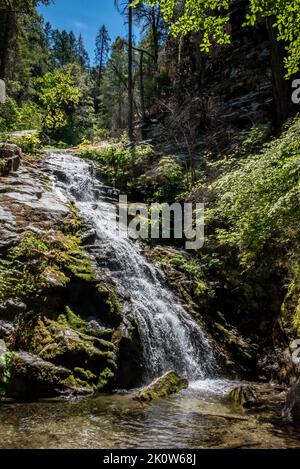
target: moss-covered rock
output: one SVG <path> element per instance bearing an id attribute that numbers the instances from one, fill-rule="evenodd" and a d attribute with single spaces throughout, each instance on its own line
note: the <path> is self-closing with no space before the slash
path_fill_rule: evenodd
<path id="1" fill-rule="evenodd" d="M 232 402 L 245 408 L 248 408 L 257 405 L 258 401 L 256 394 L 254 390 L 251 386 L 247 385 L 242 385 L 235 388 L 231 391 L 229 395 Z"/>
<path id="2" fill-rule="evenodd" d="M 134 399 L 144 402 L 155 400 L 155 399 L 170 396 L 168 395 L 176 394 L 182 390 L 188 387 L 188 381 L 180 377 L 177 373 L 173 371 L 169 371 L 161 377 L 157 379 L 144 389 L 134 396 Z"/>
<path id="3" fill-rule="evenodd" d="M 6 393 L 10 396 L 22 400 L 33 400 L 42 397 L 49 397 L 57 395 L 62 388 L 62 382 L 72 373 L 67 369 L 56 366 L 52 363 L 44 360 L 34 355 L 24 352 L 17 352 L 10 355 L 8 370 L 8 376 L 6 384 Z"/>

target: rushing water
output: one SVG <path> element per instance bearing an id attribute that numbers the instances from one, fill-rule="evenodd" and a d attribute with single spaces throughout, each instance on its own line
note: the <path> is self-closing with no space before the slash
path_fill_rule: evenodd
<path id="1" fill-rule="evenodd" d="M 99 265 L 107 271 L 110 277 L 114 280 L 119 294 L 124 300 L 124 311 L 133 313 L 137 319 L 144 352 L 144 358 L 150 379 L 160 375 L 164 372 L 173 369 L 190 380 L 201 379 L 214 376 L 217 368 L 215 359 L 208 339 L 202 329 L 188 314 L 179 298 L 167 285 L 163 274 L 159 269 L 147 261 L 141 252 L 138 243 L 131 240 L 127 237 L 121 237 L 116 230 L 116 202 L 108 197 L 105 186 L 95 176 L 94 166 L 88 161 L 63 153 L 51 153 L 46 164 L 55 177 L 55 187 L 63 196 L 72 197 L 83 217 L 90 222 L 95 229 L 97 234 L 96 242 L 93 248 Z"/>

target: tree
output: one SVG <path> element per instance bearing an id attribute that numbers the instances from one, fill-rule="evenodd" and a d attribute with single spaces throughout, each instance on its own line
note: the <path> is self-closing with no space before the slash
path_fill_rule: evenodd
<path id="1" fill-rule="evenodd" d="M 159 5 L 153 5 L 153 6 L 141 3 L 138 3 L 135 8 L 135 17 L 138 24 L 142 26 L 142 32 L 146 34 L 150 32 L 152 47 L 151 54 L 152 54 L 156 69 L 157 69 L 159 53 L 160 42 L 162 34 L 163 20 L 161 10 Z"/>
<path id="2" fill-rule="evenodd" d="M 133 124 L 134 113 L 133 110 L 133 7 L 131 1 L 123 1 L 123 14 L 126 14 L 128 26 L 128 133 L 130 141 L 133 142 L 134 137 Z M 115 0 L 115 5 L 120 12 L 120 4 L 119 0 Z"/>
<path id="3" fill-rule="evenodd" d="M 53 133 L 67 124 L 67 118 L 71 108 L 79 102 L 80 96 L 80 91 L 76 86 L 70 68 L 61 70 L 57 70 L 53 72 L 49 72 L 42 77 L 36 78 L 36 87 L 38 91 L 38 97 L 44 111 L 43 122 L 44 127 Z"/>
<path id="4" fill-rule="evenodd" d="M 128 100 L 129 106 L 128 129 L 128 133 L 130 141 L 133 142 L 134 135 L 133 134 L 133 13 L 132 6 L 128 4 Z"/>
<path id="5" fill-rule="evenodd" d="M 102 79 L 103 77 L 104 67 L 106 63 L 110 49 L 110 44 L 111 40 L 107 29 L 105 25 L 102 25 L 98 32 L 96 39 L 95 58 L 95 63 L 97 74 L 96 84 L 96 88 L 95 105 L 96 113 L 99 113 L 100 104 L 99 101 L 99 97 L 101 86 Z"/>
<path id="6" fill-rule="evenodd" d="M 281 61 L 284 61 L 287 79 L 299 70 L 300 60 L 300 20 L 299 16 L 300 0 L 248 0 L 247 5 L 247 11 L 244 26 L 253 26 L 264 17 L 266 20 L 271 46 L 274 96 L 276 104 L 278 125 L 282 124 L 288 116 L 289 107 L 286 94 L 286 85 L 283 80 L 283 69 Z M 229 0 L 185 0 L 179 3 L 174 0 L 143 0 L 143 2 L 152 6 L 159 4 L 165 20 L 169 25 L 171 34 L 175 36 L 187 35 L 194 33 L 200 33 L 200 47 L 202 51 L 208 52 L 213 44 L 229 44 L 231 39 L 228 30 L 228 26 L 230 19 L 230 10 L 233 3 Z M 280 49 L 276 46 L 278 41 L 283 41 L 285 52 L 285 58 L 281 57 Z M 136 0 L 135 4 L 139 6 L 140 0 Z"/>
<path id="7" fill-rule="evenodd" d="M 24 20 L 26 17 L 33 21 L 37 16 L 36 8 L 38 4 L 49 4 L 51 0 L 0 0 L 0 79 L 6 78 L 8 61 L 10 52 L 16 44 L 16 39 L 22 35 Z"/>
<path id="8" fill-rule="evenodd" d="M 77 40 L 73 31 L 68 32 L 64 30 L 63 31 L 55 30 L 53 32 L 53 46 L 52 50 L 54 61 L 56 67 L 61 67 L 71 63 L 76 63 L 78 60 L 78 45 Z"/>
<path id="9" fill-rule="evenodd" d="M 127 95 L 127 73 L 128 63 L 126 42 L 122 38 L 118 37 L 112 45 L 111 54 L 104 72 L 102 88 L 104 107 L 109 110 L 109 125 L 113 130 L 122 129 L 127 125 L 127 106 L 128 102 Z"/>
<path id="10" fill-rule="evenodd" d="M 89 65 L 89 56 L 85 48 L 83 38 L 81 33 L 78 38 L 77 45 L 77 51 L 78 59 L 79 63 L 83 69 L 87 68 Z"/>

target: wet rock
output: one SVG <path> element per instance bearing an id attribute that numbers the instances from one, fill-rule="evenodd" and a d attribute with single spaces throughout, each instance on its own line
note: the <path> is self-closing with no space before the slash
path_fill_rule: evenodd
<path id="1" fill-rule="evenodd" d="M 6 344 L 5 344 L 4 340 L 0 339 L 0 359 L 6 354 L 7 350 Z"/>
<path id="2" fill-rule="evenodd" d="M 298 427 L 300 427 L 300 379 L 295 385 L 291 387 L 287 394 L 285 406 L 283 410 L 283 415 L 284 419 L 290 422 L 292 422 Z"/>
<path id="3" fill-rule="evenodd" d="M 24 313 L 26 312 L 27 308 L 26 304 L 25 304 L 16 298 L 11 298 L 0 305 L 0 310 L 1 318 L 6 320 L 11 321 L 14 319 L 17 314 Z"/>
<path id="4" fill-rule="evenodd" d="M 8 351 L 6 344 L 3 340 L 0 340 L 0 398 L 1 398 L 5 395 L 6 391 L 6 387 L 9 379 L 9 368 L 10 354 Z"/>
<path id="5" fill-rule="evenodd" d="M 87 333 L 97 338 L 109 340 L 111 340 L 114 330 L 109 328 L 106 328 L 100 325 L 97 321 L 93 320 L 92 320 L 88 322 L 87 327 Z"/>
<path id="6" fill-rule="evenodd" d="M 233 403 L 240 405 L 245 408 L 249 408 L 257 405 L 258 403 L 258 399 L 256 394 L 254 390 L 251 386 L 247 385 L 242 385 L 237 387 L 230 392 L 230 399 L 231 399 Z"/>
<path id="7" fill-rule="evenodd" d="M 0 249 L 4 250 L 8 248 L 15 242 L 19 240 L 25 231 L 46 232 L 54 228 L 52 226 L 62 226 L 67 217 L 71 216 L 68 205 L 68 201 L 63 199 L 61 195 L 47 185 L 45 179 L 45 171 L 38 166 L 38 162 L 31 163 L 25 162 L 17 173 L 11 173 L 8 178 L 0 178 Z"/>
<path id="8" fill-rule="evenodd" d="M 70 371 L 62 367 L 56 366 L 49 362 L 45 361 L 38 357 L 29 353 L 23 352 L 12 354 L 9 370 L 9 380 L 6 391 L 9 396 L 22 400 L 33 399 L 43 397 L 50 397 L 59 394 L 59 388 L 64 380 L 70 376 Z"/>
<path id="9" fill-rule="evenodd" d="M 16 330 L 13 324 L 10 323 L 2 320 L 0 320 L 0 339 L 3 339 L 7 344 L 12 345 L 14 341 L 15 337 Z"/>
<path id="10" fill-rule="evenodd" d="M 188 380 L 181 378 L 175 371 L 170 371 L 165 374 L 161 377 L 157 379 L 144 389 L 134 396 L 134 399 L 144 402 L 151 401 L 162 397 L 166 397 L 170 395 L 175 394 L 188 387 Z"/>
<path id="11" fill-rule="evenodd" d="M 4 176 L 4 177 L 8 176 L 12 172 L 16 172 L 21 164 L 22 153 L 20 148 L 16 145 L 12 144 L 6 144 L 8 143 L 0 145 L 0 176 Z"/>

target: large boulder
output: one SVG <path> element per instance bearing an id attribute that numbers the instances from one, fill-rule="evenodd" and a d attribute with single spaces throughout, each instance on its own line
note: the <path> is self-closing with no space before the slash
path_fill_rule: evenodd
<path id="1" fill-rule="evenodd" d="M 16 172 L 21 164 L 22 155 L 22 151 L 18 146 L 14 144 L 5 143 L 0 145 L 0 176 L 4 176 L 4 177 L 8 176 L 12 172 Z"/>
<path id="2" fill-rule="evenodd" d="M 71 372 L 65 368 L 56 366 L 49 362 L 45 361 L 38 357 L 29 353 L 23 352 L 16 353 L 12 353 L 10 358 L 9 373 L 9 378 L 6 389 L 6 394 L 11 397 L 21 400 L 34 400 L 35 398 L 46 397 L 50 397 L 59 394 L 59 390 L 62 386 L 62 382 L 70 376 Z"/>
<path id="3" fill-rule="evenodd" d="M 154 381 L 148 386 L 134 396 L 134 399 L 144 402 L 155 400 L 155 399 L 170 396 L 168 395 L 176 394 L 182 390 L 188 388 L 188 381 L 180 377 L 177 373 L 173 371 L 169 371 L 159 378 Z"/>
<path id="4" fill-rule="evenodd" d="M 291 387 L 287 394 L 285 406 L 283 410 L 283 417 L 290 422 L 292 422 L 298 427 L 300 427 L 300 379 L 295 385 Z"/>

